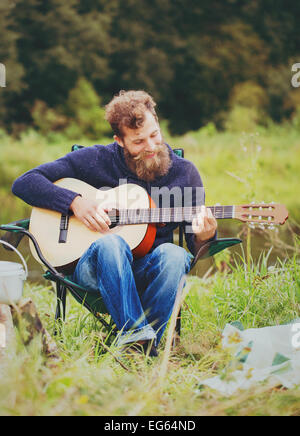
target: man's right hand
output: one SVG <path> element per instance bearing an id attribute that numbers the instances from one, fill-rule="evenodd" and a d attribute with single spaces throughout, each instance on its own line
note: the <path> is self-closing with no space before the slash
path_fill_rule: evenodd
<path id="1" fill-rule="evenodd" d="M 72 201 L 70 208 L 73 212 L 76 217 L 91 230 L 97 232 L 106 233 L 109 229 L 109 225 L 111 224 L 111 220 L 107 214 L 105 209 L 99 207 L 98 202 L 94 201 L 78 196 Z"/>

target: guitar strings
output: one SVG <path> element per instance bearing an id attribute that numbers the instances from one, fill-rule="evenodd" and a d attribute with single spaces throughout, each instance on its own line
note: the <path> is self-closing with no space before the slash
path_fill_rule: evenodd
<path id="1" fill-rule="evenodd" d="M 161 222 L 174 222 L 191 221 L 198 212 L 200 212 L 200 206 L 186 206 L 188 207 L 166 208 L 128 209 L 119 209 L 119 224 L 127 224 Z M 207 207 L 212 211 L 214 216 L 218 219 L 229 219 L 233 217 L 233 206 L 215 206 L 211 207 Z"/>

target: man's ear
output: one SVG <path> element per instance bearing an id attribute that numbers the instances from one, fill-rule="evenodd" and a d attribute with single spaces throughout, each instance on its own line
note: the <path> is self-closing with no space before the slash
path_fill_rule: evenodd
<path id="1" fill-rule="evenodd" d="M 124 147 L 124 144 L 121 138 L 116 135 L 113 136 L 115 142 L 116 142 L 122 147 Z"/>

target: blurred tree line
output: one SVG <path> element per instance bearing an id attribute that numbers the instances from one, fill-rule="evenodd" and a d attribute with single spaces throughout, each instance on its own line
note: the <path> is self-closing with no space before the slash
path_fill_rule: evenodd
<path id="1" fill-rule="evenodd" d="M 219 128 L 240 129 L 240 123 L 266 124 L 271 120 L 278 122 L 292 118 L 299 111 L 300 103 L 299 92 L 291 87 L 291 65 L 300 61 L 300 34 L 297 21 L 300 14 L 300 3 L 292 0 L 153 0 L 67 0 L 0 0 L 0 62 L 6 65 L 8 87 L 0 89 L 0 126 L 15 134 L 31 125 L 45 133 L 49 131 L 65 131 L 69 137 L 76 137 L 80 131 L 94 139 L 108 129 L 103 120 L 103 106 L 121 89 L 144 89 L 151 93 L 157 101 L 160 116 L 168 120 L 171 133 L 181 134 L 212 122 Z"/>

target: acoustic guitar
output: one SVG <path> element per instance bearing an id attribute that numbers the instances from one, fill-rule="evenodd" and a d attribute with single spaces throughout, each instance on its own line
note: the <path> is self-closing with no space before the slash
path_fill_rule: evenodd
<path id="1" fill-rule="evenodd" d="M 31 214 L 29 230 L 36 239 L 44 256 L 56 269 L 64 271 L 74 267 L 79 259 L 94 241 L 109 233 L 120 235 L 129 245 L 135 258 L 142 257 L 150 251 L 155 239 L 157 227 L 170 222 L 178 223 L 185 222 L 191 223 L 195 215 L 200 212 L 200 206 L 189 207 L 157 208 L 153 200 L 143 188 L 134 184 L 124 184 L 114 188 L 105 190 L 97 189 L 82 181 L 70 178 L 65 178 L 57 181 L 55 185 L 77 192 L 83 197 L 97 201 L 100 207 L 107 210 L 112 223 L 109 232 L 105 233 L 95 232 L 89 229 L 73 215 L 66 215 L 50 210 L 34 207 Z M 216 219 L 235 219 L 254 224 L 267 225 L 271 226 L 285 223 L 288 217 L 288 212 L 284 205 L 269 203 L 270 204 L 262 203 L 258 204 L 251 204 L 224 206 L 213 206 L 209 207 Z M 40 262 L 33 245 L 30 240 L 31 252 L 35 259 Z"/>

